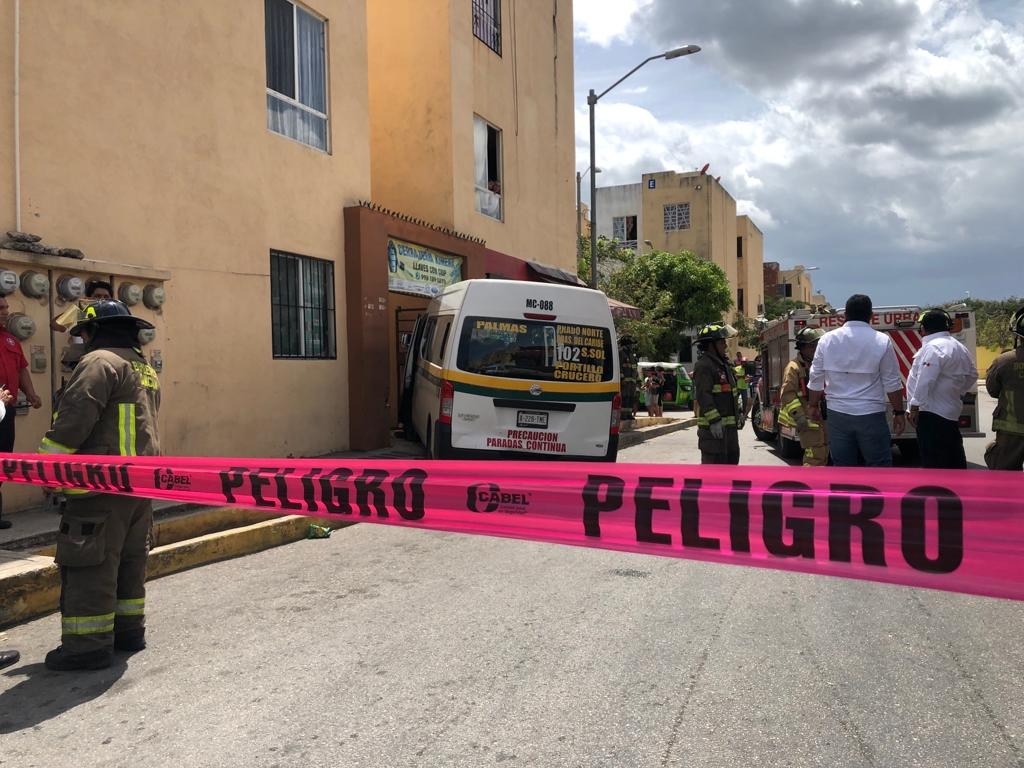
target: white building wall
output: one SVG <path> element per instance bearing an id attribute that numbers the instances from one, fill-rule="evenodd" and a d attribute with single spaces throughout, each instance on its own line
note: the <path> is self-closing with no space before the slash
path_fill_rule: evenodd
<path id="1" fill-rule="evenodd" d="M 637 216 L 637 237 L 638 245 L 643 243 L 642 198 L 642 183 L 631 184 L 605 187 L 598 187 L 596 191 L 597 207 L 597 236 L 611 239 L 613 230 L 613 218 L 620 216 Z"/>

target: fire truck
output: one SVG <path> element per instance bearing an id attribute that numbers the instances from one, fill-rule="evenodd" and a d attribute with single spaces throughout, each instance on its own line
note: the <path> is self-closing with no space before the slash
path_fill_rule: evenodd
<path id="1" fill-rule="evenodd" d="M 796 429 L 778 423 L 778 414 L 780 406 L 779 398 L 784 368 L 797 352 L 794 345 L 795 334 L 804 327 L 817 327 L 828 331 L 840 327 L 845 321 L 845 312 L 821 313 L 795 309 L 788 317 L 770 322 L 760 333 L 760 350 L 762 362 L 762 375 L 752 393 L 751 421 L 756 437 L 767 442 L 775 442 L 784 458 L 797 458 L 802 454 Z M 914 354 L 922 344 L 922 332 L 918 319 L 923 311 L 919 306 L 901 306 L 875 307 L 871 322 L 872 327 L 889 335 L 892 339 L 904 385 L 912 365 Z M 976 329 L 974 313 L 962 305 L 947 309 L 954 321 L 952 333 L 974 357 L 976 350 Z M 959 424 L 963 437 L 981 437 L 976 387 L 965 396 Z M 904 434 L 892 438 L 905 460 L 913 462 L 917 459 L 916 432 L 908 421 Z M 891 430 L 892 420 L 891 406 L 887 403 L 887 417 Z"/>

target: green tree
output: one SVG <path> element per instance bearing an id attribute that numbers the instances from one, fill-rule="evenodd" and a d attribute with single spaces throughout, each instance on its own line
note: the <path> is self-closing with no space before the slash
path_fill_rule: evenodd
<path id="1" fill-rule="evenodd" d="M 765 304 L 764 317 L 770 320 L 786 317 L 790 311 L 810 307 L 807 303 L 789 298 L 774 296 L 765 296 Z"/>
<path id="2" fill-rule="evenodd" d="M 597 245 L 599 272 L 598 277 L 598 288 L 606 292 L 607 275 L 615 270 L 632 251 L 622 249 L 615 240 L 610 240 L 604 236 L 597 238 Z M 578 241 L 577 276 L 589 285 L 591 277 L 590 241 L 588 237 L 582 235 Z"/>
<path id="3" fill-rule="evenodd" d="M 1014 312 L 1024 304 L 1024 299 L 1015 297 L 1000 300 L 967 299 L 962 302 L 974 311 L 977 325 L 977 341 L 979 345 L 995 349 L 1007 349 L 1013 347 L 1013 337 L 1010 327 L 1010 320 Z"/>
<path id="4" fill-rule="evenodd" d="M 615 259 L 620 265 L 601 278 L 599 284 L 609 296 L 640 308 L 644 315 L 642 320 L 627 319 L 620 321 L 620 331 L 631 335 L 636 339 L 639 355 L 653 359 L 666 359 L 681 348 L 684 336 L 691 328 L 720 318 L 732 305 L 731 291 L 726 276 L 720 267 L 687 251 L 676 253 L 657 251 L 642 253 L 619 251 Z"/>

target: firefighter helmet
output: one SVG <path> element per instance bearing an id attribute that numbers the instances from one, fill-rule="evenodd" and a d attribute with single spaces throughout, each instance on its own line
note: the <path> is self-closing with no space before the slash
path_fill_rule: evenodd
<path id="1" fill-rule="evenodd" d="M 1021 306 L 1012 316 L 1010 322 L 1010 330 L 1012 334 L 1020 338 L 1024 339 L 1024 306 Z"/>
<path id="2" fill-rule="evenodd" d="M 703 326 L 700 330 L 695 340 L 699 344 L 707 344 L 722 339 L 728 339 L 738 334 L 730 325 L 717 323 Z"/>
<path id="3" fill-rule="evenodd" d="M 794 342 L 797 348 L 815 343 L 826 334 L 822 328 L 809 327 L 805 327 L 796 332 Z"/>
<path id="4" fill-rule="evenodd" d="M 69 331 L 69 335 L 80 335 L 81 331 L 91 324 L 118 324 L 133 325 L 137 330 L 154 328 L 153 324 L 143 319 L 132 316 L 126 305 L 118 300 L 100 300 L 86 306 L 80 313 L 78 321 Z"/>
<path id="5" fill-rule="evenodd" d="M 918 318 L 918 323 L 923 326 L 928 322 L 929 327 L 949 331 L 953 329 L 954 322 L 952 316 L 943 308 L 937 307 L 925 311 L 920 314 Z"/>

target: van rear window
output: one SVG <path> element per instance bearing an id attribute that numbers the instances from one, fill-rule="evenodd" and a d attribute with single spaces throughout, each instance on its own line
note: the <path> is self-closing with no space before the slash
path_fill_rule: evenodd
<path id="1" fill-rule="evenodd" d="M 529 320 L 472 316 L 465 318 L 462 328 L 456 364 L 459 369 L 471 373 L 498 377 L 573 382 L 604 382 L 614 379 L 613 360 L 610 329 L 603 327 Z"/>

